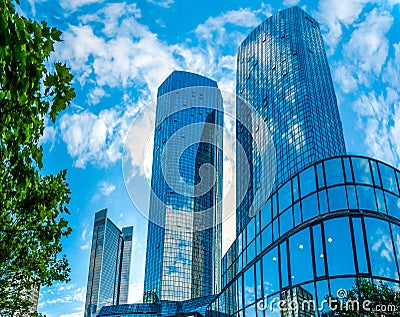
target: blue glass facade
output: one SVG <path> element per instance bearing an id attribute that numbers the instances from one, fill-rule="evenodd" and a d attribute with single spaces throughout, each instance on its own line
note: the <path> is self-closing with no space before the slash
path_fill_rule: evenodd
<path id="1" fill-rule="evenodd" d="M 129 283 L 129 278 L 132 249 L 132 241 L 133 227 L 126 227 L 121 230 L 107 217 L 107 209 L 96 212 L 95 216 L 90 257 L 85 309 L 84 316 L 89 317 L 93 315 L 97 310 L 104 306 L 110 305 L 123 304 L 127 302 Z"/>
<path id="2" fill-rule="evenodd" d="M 159 300 L 167 300 L 178 301 L 215 294 L 220 286 L 221 231 L 222 165 L 222 98 L 215 82 L 200 75 L 175 70 L 162 84 L 158 91 L 154 144 L 149 218 L 146 259 L 144 294 L 144 302 L 151 302 Z"/>
<path id="3" fill-rule="evenodd" d="M 259 213 L 255 215 L 241 233 L 222 260 L 222 291 L 218 298 L 207 308 L 211 314 L 219 313 L 231 316 L 292 316 L 291 312 L 278 311 L 276 302 L 280 300 L 293 300 L 300 302 L 305 299 L 315 301 L 315 305 L 320 305 L 327 296 L 336 297 L 339 290 L 343 289 L 348 291 L 363 279 L 378 286 L 381 280 L 387 285 L 396 289 L 400 287 L 399 273 L 400 257 L 400 171 L 386 164 L 370 158 L 357 156 L 341 156 L 320 161 L 301 171 L 278 188 L 270 197 Z M 325 305 L 323 310 L 310 309 L 294 316 L 322 316 L 330 310 Z"/>
<path id="4" fill-rule="evenodd" d="M 251 32 L 239 47 L 237 62 L 237 95 L 244 99 L 264 119 L 270 131 L 276 152 L 277 173 L 275 181 L 275 189 L 301 169 L 321 159 L 346 153 L 342 127 L 323 42 L 318 23 L 309 15 L 297 7 L 292 7 L 276 14 L 266 20 Z M 256 195 L 257 191 L 265 190 L 259 185 L 266 184 L 260 161 L 259 150 L 255 147 L 254 139 L 257 135 L 258 124 L 254 122 L 247 123 L 247 129 L 241 122 L 237 122 L 237 140 L 245 150 L 245 156 L 237 151 L 237 193 L 247 192 L 245 197 L 237 209 L 237 234 L 241 231 L 250 219 L 249 214 L 256 212 L 265 203 L 266 195 Z M 241 181 L 250 161 L 250 185 Z M 238 116 L 244 118 L 240 112 L 245 111 L 238 102 L 237 109 Z"/>

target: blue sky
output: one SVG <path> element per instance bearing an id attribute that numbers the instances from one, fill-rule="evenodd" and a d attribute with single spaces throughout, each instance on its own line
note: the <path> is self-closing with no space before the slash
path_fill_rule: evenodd
<path id="1" fill-rule="evenodd" d="M 235 59 L 237 46 L 253 28 L 273 13 L 292 5 L 299 5 L 320 22 L 327 50 L 349 153 L 369 155 L 400 167 L 400 0 L 369 0 L 346 1 L 330 0 L 308 1 L 291 0 L 279 1 L 141 0 L 137 2 L 126 2 L 99 0 L 21 0 L 21 10 L 25 15 L 38 20 L 44 20 L 63 31 L 63 43 L 57 45 L 53 59 L 66 62 L 75 76 L 74 81 L 77 96 L 70 108 L 60 115 L 54 126 L 49 121 L 42 141 L 45 147 L 44 164 L 46 173 L 68 169 L 68 181 L 72 190 L 69 220 L 74 232 L 64 242 L 64 251 L 68 256 L 71 268 L 71 282 L 41 289 L 39 311 L 50 317 L 59 316 L 69 317 L 82 316 L 86 290 L 90 241 L 94 214 L 98 209 L 108 208 L 110 218 L 120 226 L 131 225 L 135 227 L 130 293 L 130 302 L 141 301 L 143 283 L 147 221 L 134 207 L 125 186 L 122 169 L 122 158 L 125 136 L 139 110 L 155 100 L 157 88 L 173 69 L 179 69 L 195 72 L 212 78 L 218 82 L 220 88 L 233 93 L 235 85 Z M 131 193 L 134 199 L 146 205 L 149 193 L 143 189 L 149 175 L 151 156 L 135 156 L 135 144 L 132 156 L 135 172 Z M 151 115 L 137 123 L 134 138 L 138 148 L 145 147 L 148 141 L 148 135 L 154 124 Z M 225 227 L 225 248 L 229 243 L 233 226 L 231 217 Z"/>

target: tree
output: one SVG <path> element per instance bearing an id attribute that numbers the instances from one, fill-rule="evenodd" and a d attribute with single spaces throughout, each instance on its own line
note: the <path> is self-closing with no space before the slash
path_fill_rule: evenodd
<path id="1" fill-rule="evenodd" d="M 381 281 L 377 284 L 373 284 L 370 279 L 361 278 L 355 280 L 355 285 L 349 290 L 345 292 L 345 296 L 341 298 L 334 298 L 333 300 L 334 304 L 332 304 L 333 310 L 322 314 L 323 317 L 334 317 L 338 316 L 343 317 L 381 317 L 379 316 L 391 317 L 400 316 L 400 292 L 394 288 L 389 287 L 389 286 Z"/>
<path id="2" fill-rule="evenodd" d="M 57 174 L 43 175 L 42 169 L 43 165 L 42 161 L 43 149 L 39 142 L 44 131 L 46 115 L 54 122 L 60 111 L 64 110 L 75 96 L 74 90 L 71 86 L 72 77 L 66 65 L 58 62 L 50 65 L 49 57 L 54 48 L 54 44 L 60 41 L 61 32 L 57 29 L 48 27 L 46 22 L 39 23 L 18 15 L 11 0 L 0 0 L 0 165 L 0 316 L 25 315 L 29 302 L 26 293 L 35 285 L 50 285 L 55 281 L 69 281 L 70 270 L 65 255 L 59 255 L 62 250 L 61 238 L 70 235 L 71 229 L 63 215 L 70 213 L 67 208 L 70 193 L 66 179 L 66 170 L 61 171 Z"/>

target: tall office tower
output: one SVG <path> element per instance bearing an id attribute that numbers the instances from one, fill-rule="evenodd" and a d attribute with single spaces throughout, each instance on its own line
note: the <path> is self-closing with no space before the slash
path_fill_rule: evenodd
<path id="1" fill-rule="evenodd" d="M 222 229 L 220 224 L 222 213 L 221 201 L 222 193 L 222 128 L 223 124 L 222 97 L 215 81 L 196 74 L 175 70 L 161 85 L 158 90 L 151 186 L 152 190 L 150 201 L 144 291 L 143 301 L 147 303 L 162 300 L 180 301 L 210 295 L 218 292 L 220 284 L 220 268 Z"/>
<path id="2" fill-rule="evenodd" d="M 242 68 L 258 68 L 261 64 L 265 72 L 271 72 L 264 80 L 261 98 L 256 94 L 249 94 L 271 125 L 277 151 L 278 173 L 277 185 L 267 197 L 259 210 L 242 229 L 222 260 L 222 291 L 207 309 L 211 316 L 306 316 L 319 317 L 350 314 L 359 315 L 367 314 L 362 305 L 371 301 L 371 308 L 379 310 L 382 305 L 393 301 L 389 290 L 399 293 L 400 285 L 400 170 L 369 157 L 341 155 L 311 162 L 321 156 L 344 152 L 344 145 L 338 113 L 317 23 L 308 15 L 298 8 L 290 8 L 274 15 L 258 27 L 245 41 L 241 48 L 239 56 L 239 73 L 244 74 Z M 326 301 L 339 300 L 343 303 L 342 308 L 335 305 L 325 305 Z M 252 77 L 256 72 L 250 72 L 249 81 L 253 82 L 249 87 L 260 83 Z M 240 58 L 244 55 L 252 62 L 247 65 L 247 58 L 242 66 Z M 266 97 L 266 107 L 257 101 Z M 255 179 L 258 171 L 256 165 L 253 170 Z M 269 89 L 271 80 L 275 90 Z"/>
<path id="3" fill-rule="evenodd" d="M 129 278 L 132 250 L 132 243 L 133 227 L 125 227 L 120 230 L 107 216 L 107 208 L 95 213 L 89 269 L 84 317 L 90 317 L 103 306 L 121 304 L 126 304 L 128 296 Z"/>
<path id="4" fill-rule="evenodd" d="M 276 152 L 276 172 L 275 185 L 270 189 L 275 189 L 303 168 L 323 158 L 345 154 L 345 145 L 340 118 L 330 72 L 318 23 L 309 15 L 297 7 L 292 7 L 270 17 L 251 32 L 239 47 L 237 62 L 237 95 L 242 98 L 263 118 L 269 129 Z M 258 150 L 254 144 L 258 122 L 248 123 L 246 128 L 238 121 L 237 126 L 237 140 L 245 150 L 247 158 L 237 150 L 237 193 L 247 192 L 245 197 L 237 209 L 237 234 L 241 231 L 250 219 L 249 214 L 250 207 L 253 203 L 253 213 L 258 211 L 267 198 L 266 195 L 256 195 L 258 190 L 266 190 L 259 185 L 271 184 L 271 180 L 262 179 L 263 173 Z M 250 186 L 242 179 L 248 165 L 250 169 Z M 245 118 L 240 112 L 244 109 L 237 103 L 238 117 Z"/>

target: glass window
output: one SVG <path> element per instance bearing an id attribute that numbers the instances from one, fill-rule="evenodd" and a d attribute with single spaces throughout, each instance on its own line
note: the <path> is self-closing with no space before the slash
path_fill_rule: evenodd
<path id="1" fill-rule="evenodd" d="M 383 191 L 376 188 L 375 187 L 376 200 L 378 208 L 378 211 L 382 213 L 388 213 L 386 212 L 386 208 L 385 201 Z"/>
<path id="2" fill-rule="evenodd" d="M 326 213 L 329 211 L 328 207 L 328 203 L 327 194 L 326 190 L 321 190 L 323 191 L 318 192 L 319 200 L 319 210 L 321 215 Z"/>
<path id="3" fill-rule="evenodd" d="M 272 225 L 270 224 L 263 230 L 261 236 L 262 234 L 262 247 L 263 251 L 268 246 L 271 244 L 272 240 Z"/>
<path id="4" fill-rule="evenodd" d="M 398 226 L 394 224 L 392 224 L 392 230 L 394 242 L 395 252 L 398 263 L 399 268 L 400 266 L 400 226 Z"/>
<path id="5" fill-rule="evenodd" d="M 357 193 L 359 206 L 360 209 L 371 210 L 375 211 L 377 210 L 375 197 L 374 190 L 372 187 L 366 186 L 356 186 Z"/>
<path id="6" fill-rule="evenodd" d="M 254 304 L 250 306 L 245 309 L 245 314 L 243 314 L 247 317 L 256 317 L 256 304 Z"/>
<path id="7" fill-rule="evenodd" d="M 386 277 L 396 279 L 398 278 L 397 270 L 394 253 L 392 240 L 389 228 L 389 224 L 385 221 L 371 218 L 365 218 L 366 233 L 368 240 L 369 257 L 371 262 L 372 274 L 376 276 Z"/>
<path id="8" fill-rule="evenodd" d="M 293 195 L 293 201 L 295 201 L 299 199 L 298 181 L 298 177 L 297 176 L 292 179 Z"/>
<path id="9" fill-rule="evenodd" d="M 318 216 L 318 205 L 317 194 L 314 194 L 302 200 L 302 208 L 303 220 L 304 222 L 308 220 L 317 216 Z"/>
<path id="10" fill-rule="evenodd" d="M 280 244 L 280 262 L 281 282 L 281 288 L 288 286 L 288 276 L 289 272 L 288 271 L 287 252 L 287 245 L 286 241 Z"/>
<path id="11" fill-rule="evenodd" d="M 244 274 L 244 294 L 245 306 L 246 306 L 255 302 L 255 281 L 254 270 L 254 266 L 251 266 Z"/>
<path id="12" fill-rule="evenodd" d="M 395 174 L 393 169 L 385 164 L 379 163 L 379 168 L 382 181 L 383 188 L 394 193 L 398 195 L 399 193 L 396 179 Z"/>
<path id="13" fill-rule="evenodd" d="M 387 206 L 388 214 L 393 216 L 397 218 L 400 218 L 400 199 L 396 196 L 387 192 L 385 192 L 386 206 Z"/>
<path id="14" fill-rule="evenodd" d="M 355 186 L 351 185 L 352 186 L 346 186 L 347 195 L 348 199 L 349 209 L 358 209 L 358 206 L 356 193 Z"/>
<path id="15" fill-rule="evenodd" d="M 341 159 L 337 158 L 335 159 L 328 160 L 324 162 L 325 168 L 327 186 L 330 186 L 338 184 L 343 184 L 344 182 L 344 178 Z"/>
<path id="16" fill-rule="evenodd" d="M 279 291 L 280 287 L 279 286 L 279 281 L 278 260 L 278 256 L 277 247 L 276 247 L 270 251 L 265 255 L 264 255 L 262 259 L 263 269 L 263 277 L 264 295 L 269 295 L 275 292 Z"/>
<path id="17" fill-rule="evenodd" d="M 292 204 L 292 199 L 291 182 L 289 181 L 278 191 L 279 203 L 279 209 L 280 213 L 282 212 L 288 207 Z"/>
<path id="18" fill-rule="evenodd" d="M 328 267 L 328 272 L 330 276 L 346 274 L 355 274 L 353 251 L 350 232 L 349 220 L 346 216 L 345 218 L 339 218 L 328 220 L 324 223 L 325 232 L 325 236 L 324 238 L 326 247 Z"/>
<path id="19" fill-rule="evenodd" d="M 321 188 L 325 186 L 325 182 L 323 170 L 323 166 L 322 163 L 320 163 L 316 165 L 317 176 L 318 182 L 318 188 Z"/>
<path id="20" fill-rule="evenodd" d="M 255 235 L 255 218 L 253 217 L 248 224 L 245 231 L 247 231 L 247 245 L 254 239 Z"/>
<path id="21" fill-rule="evenodd" d="M 291 274 L 292 284 L 297 284 L 309 280 L 313 278 L 313 269 L 310 236 L 309 227 L 299 232 L 289 238 L 290 252 L 290 260 Z"/>
<path id="22" fill-rule="evenodd" d="M 240 275 L 237 281 L 238 281 L 237 287 L 238 297 L 237 295 L 238 301 L 238 308 L 239 310 L 243 308 L 243 275 Z"/>
<path id="23" fill-rule="evenodd" d="M 344 158 L 343 161 L 345 171 L 346 181 L 351 183 L 353 182 L 352 169 L 351 171 L 350 159 L 348 158 Z"/>
<path id="24" fill-rule="evenodd" d="M 294 220 L 294 225 L 296 226 L 300 224 L 302 221 L 301 216 L 300 201 L 293 206 Z"/>
<path id="25" fill-rule="evenodd" d="M 279 237 L 279 232 L 278 219 L 275 219 L 273 222 L 273 239 L 274 241 L 278 239 Z"/>
<path id="26" fill-rule="evenodd" d="M 248 263 L 255 258 L 256 254 L 256 252 L 255 241 L 254 241 L 248 246 L 247 251 L 247 263 Z"/>
<path id="27" fill-rule="evenodd" d="M 373 177 L 374 183 L 376 186 L 381 187 L 381 183 L 379 174 L 378 170 L 377 163 L 376 161 L 370 161 L 372 170 Z"/>
<path id="28" fill-rule="evenodd" d="M 316 275 L 317 277 L 326 275 L 325 268 L 325 253 L 323 249 L 323 239 L 320 225 L 318 225 L 313 227 L 313 235 L 314 249 L 314 253 L 316 269 Z"/>
<path id="29" fill-rule="evenodd" d="M 326 280 L 321 280 L 323 281 L 318 281 L 316 284 L 317 295 L 317 299 L 316 299 L 321 312 L 319 316 L 329 316 L 325 314 L 329 311 L 329 308 L 328 303 L 323 302 L 329 295 L 329 290 L 328 281 Z"/>
<path id="30" fill-rule="evenodd" d="M 343 186 L 339 186 L 337 187 L 329 188 L 328 191 L 330 210 L 332 212 L 334 211 L 347 209 L 347 203 L 345 187 Z"/>
<path id="31" fill-rule="evenodd" d="M 355 246 L 357 261 L 358 265 L 358 269 L 360 273 L 369 273 L 368 270 L 367 259 L 364 241 L 364 234 L 363 232 L 361 218 L 354 218 L 352 219 L 353 223 L 353 227 Z"/>
<path id="32" fill-rule="evenodd" d="M 261 224 L 262 228 L 266 226 L 271 220 L 271 200 L 268 200 L 264 206 L 263 207 L 261 211 Z"/>
<path id="33" fill-rule="evenodd" d="M 300 173 L 300 189 L 301 197 L 303 197 L 312 192 L 316 190 L 316 183 L 315 179 L 314 166 L 312 166 Z"/>
<path id="34" fill-rule="evenodd" d="M 368 184 L 372 185 L 372 181 L 369 163 L 368 159 L 360 158 L 352 158 L 352 162 L 355 180 L 356 183 L 367 184 Z"/>
<path id="35" fill-rule="evenodd" d="M 279 219 L 280 227 L 280 235 L 282 235 L 286 233 L 288 231 L 293 228 L 293 224 L 292 209 L 290 208 L 281 215 L 280 215 Z"/>
<path id="36" fill-rule="evenodd" d="M 262 285 L 261 268 L 261 260 L 258 260 L 255 265 L 256 281 L 256 300 L 257 300 L 263 297 L 262 290 Z"/>

